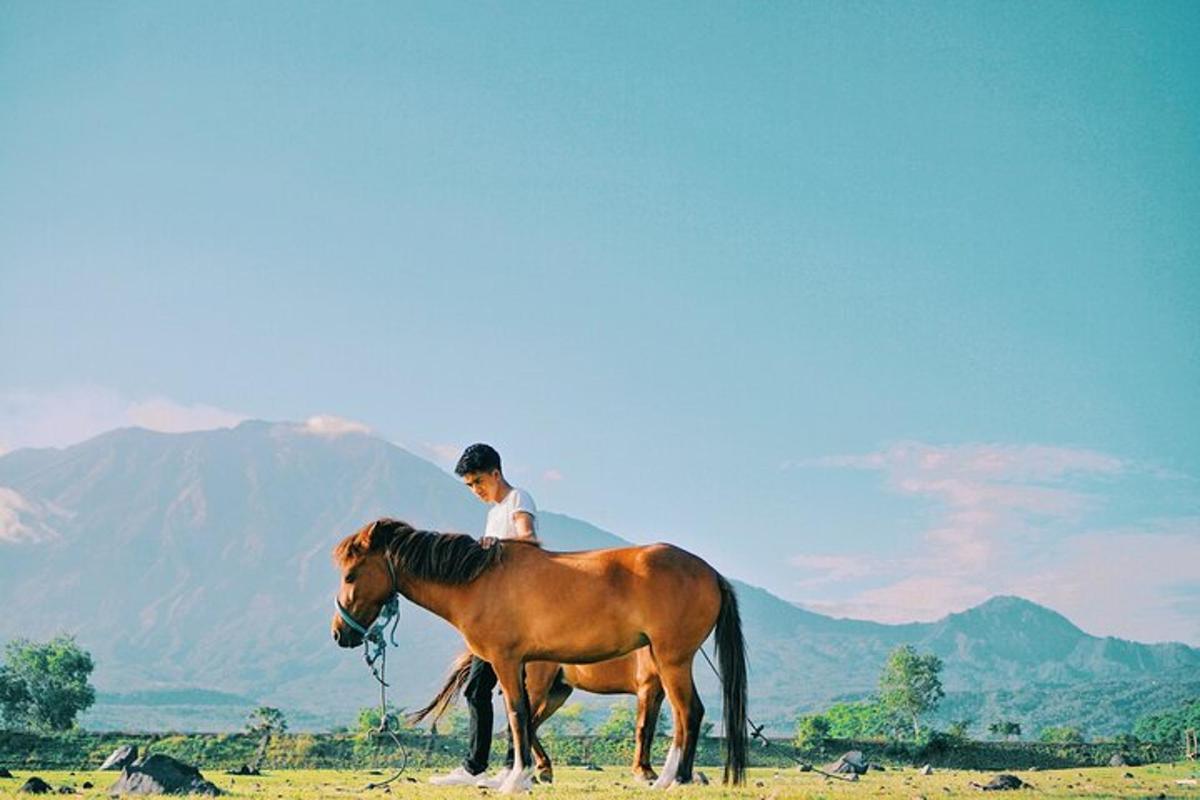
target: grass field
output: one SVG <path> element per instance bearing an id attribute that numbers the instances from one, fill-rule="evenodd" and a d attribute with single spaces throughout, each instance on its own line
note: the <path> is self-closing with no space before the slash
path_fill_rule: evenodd
<path id="1" fill-rule="evenodd" d="M 828 779 L 816 773 L 754 767 L 745 787 L 733 791 L 717 785 L 672 788 L 670 796 L 682 795 L 698 799 L 732 797 L 777 800 L 788 798 L 902 798 L 909 800 L 981 796 L 969 782 L 986 783 L 995 773 L 944 770 L 925 777 L 913 769 L 872 772 L 853 783 Z M 275 799 L 376 797 L 437 799 L 476 798 L 495 793 L 467 787 L 441 788 L 428 785 L 429 770 L 407 773 L 385 790 L 364 791 L 365 784 L 382 777 L 370 773 L 327 770 L 276 770 L 258 777 L 231 776 L 208 770 L 204 775 L 232 797 Z M 1034 790 L 1015 792 L 1018 797 L 1034 795 L 1047 798 L 1200 798 L 1200 786 L 1175 783 L 1200 778 L 1200 764 L 1180 764 L 1127 768 L 1096 768 L 1012 773 L 1034 786 Z M 562 768 L 554 785 L 536 785 L 532 795 L 567 800 L 619 797 L 654 797 L 658 794 L 633 782 L 621 768 L 609 767 L 597 772 L 574 768 Z M 11 779 L 0 779 L 0 798 L 27 798 L 16 791 L 30 775 L 37 774 L 57 789 L 64 785 L 74 786 L 82 797 L 107 797 L 106 790 L 118 776 L 111 772 L 21 771 Z M 720 773 L 712 770 L 701 770 L 717 781 Z M 89 789 L 80 788 L 85 781 L 95 785 Z"/>

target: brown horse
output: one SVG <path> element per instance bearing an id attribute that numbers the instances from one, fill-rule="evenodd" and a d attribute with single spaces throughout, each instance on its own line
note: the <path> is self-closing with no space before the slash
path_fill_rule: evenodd
<path id="1" fill-rule="evenodd" d="M 418 531 L 405 523 L 384 519 L 367 525 L 338 544 L 333 556 L 342 573 L 331 631 L 338 646 L 357 647 L 383 607 L 397 593 L 447 620 L 460 632 L 471 651 L 492 665 L 504 694 L 516 755 L 514 769 L 500 791 L 512 793 L 528 787 L 530 779 L 525 767 L 531 763 L 530 714 L 520 670 L 527 662 L 594 663 L 614 658 L 648 645 L 673 713 L 674 738 L 656 788 L 690 781 L 703 709 L 692 678 L 692 657 L 714 630 L 722 680 L 726 747 L 725 782 L 743 783 L 746 758 L 746 671 L 743 640 L 735 593 L 727 581 L 700 558 L 668 544 L 573 553 L 552 553 L 524 543 L 501 542 L 486 549 L 469 536 Z"/>
<path id="2" fill-rule="evenodd" d="M 576 688 L 598 694 L 634 694 L 639 701 L 635 732 L 635 753 L 632 771 L 638 780 L 649 782 L 658 777 L 651 765 L 651 750 L 664 692 L 657 668 L 649 648 L 641 648 L 624 656 L 593 664 L 560 664 L 543 661 L 529 662 L 525 667 L 525 686 L 531 711 L 529 732 L 537 777 L 541 782 L 553 781 L 553 765 L 537 734 L 538 728 L 558 710 Z M 456 658 L 446 683 L 429 705 L 409 716 L 414 724 L 433 714 L 438 719 L 462 691 L 468 679 L 472 655 L 468 652 Z"/>

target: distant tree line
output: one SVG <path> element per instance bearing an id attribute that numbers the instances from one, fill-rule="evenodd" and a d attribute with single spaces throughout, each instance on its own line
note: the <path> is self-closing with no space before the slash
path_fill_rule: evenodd
<path id="1" fill-rule="evenodd" d="M 1170 711 L 1148 715 L 1139 719 L 1134 728 L 1134 735 L 1143 741 L 1162 742 L 1179 742 L 1187 730 L 1200 731 L 1200 697 L 1190 699 L 1181 708 Z"/>
<path id="2" fill-rule="evenodd" d="M 837 703 L 819 713 L 802 716 L 796 726 L 796 744 L 807 748 L 829 739 L 919 741 L 939 736 L 966 741 L 974 719 L 955 720 L 944 733 L 924 724 L 944 696 L 940 675 L 944 665 L 936 655 L 919 653 L 909 644 L 892 650 L 880 674 L 877 693 L 862 701 Z M 76 727 L 79 716 L 94 704 L 96 695 L 89 679 L 95 667 L 91 656 L 69 636 L 59 636 L 43 643 L 19 638 L 6 644 L 0 668 L 0 729 L 42 732 L 68 731 Z M 587 722 L 583 705 L 574 702 L 561 708 L 541 730 L 545 737 L 596 737 L 613 741 L 633 738 L 637 714 L 628 702 L 612 706 L 607 718 L 594 727 Z M 1141 716 L 1129 732 L 1113 740 L 1126 743 L 1145 742 L 1179 744 L 1188 730 L 1200 730 L 1200 697 L 1192 697 L 1177 709 Z M 253 711 L 246 731 L 261 737 L 256 762 L 262 759 L 272 737 L 288 730 L 282 711 L 264 706 Z M 1074 725 L 1054 725 L 1034 732 L 1038 740 L 1047 744 L 1078 744 L 1088 740 L 1083 730 Z M 1018 740 L 1023 734 L 1021 723 L 1007 718 L 989 722 L 985 729 L 995 739 Z M 465 732 L 466 721 L 461 709 L 453 708 L 442 718 L 442 734 L 456 735 Z M 379 728 L 378 708 L 364 708 L 360 712 L 355 729 L 366 734 Z M 403 709 L 391 710 L 389 716 L 405 728 Z M 670 730 L 669 714 L 659 729 L 660 736 Z M 712 723 L 706 721 L 701 735 L 710 736 Z"/>
<path id="3" fill-rule="evenodd" d="M 934 712 L 944 695 L 940 679 L 943 663 L 933 654 L 920 654 L 911 645 L 904 645 L 891 652 L 880 674 L 877 693 L 861 701 L 837 703 L 820 712 L 804 715 L 797 721 L 795 744 L 802 748 L 817 747 L 829 739 L 861 740 L 921 741 L 940 736 L 952 740 L 968 740 L 975 720 L 965 719 L 952 722 L 944 732 L 923 726 L 923 720 Z M 1200 696 L 1186 701 L 1181 708 L 1140 717 L 1128 732 L 1111 740 L 1128 745 L 1144 742 L 1179 744 L 1187 730 L 1200 730 Z M 1084 731 L 1074 725 L 1051 725 L 1034 732 L 1039 743 L 1060 745 L 1082 744 L 1087 741 Z M 1010 719 L 996 719 L 986 725 L 985 730 L 994 739 L 1019 740 L 1023 733 L 1021 722 Z"/>

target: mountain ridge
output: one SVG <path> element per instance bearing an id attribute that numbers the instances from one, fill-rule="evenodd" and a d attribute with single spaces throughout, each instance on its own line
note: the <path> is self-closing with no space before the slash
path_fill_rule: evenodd
<path id="1" fill-rule="evenodd" d="M 397 515 L 422 528 L 474 532 L 482 529 L 485 510 L 455 478 L 431 463 L 371 433 L 315 431 L 305 424 L 252 420 L 231 428 L 176 434 L 124 427 L 67 448 L 22 449 L 0 456 L 0 600 L 12 612 L 0 620 L 0 637 L 45 636 L 49 630 L 74 630 L 97 657 L 96 684 L 109 694 L 203 687 L 319 713 L 342 691 L 351 707 L 370 702 L 370 686 L 359 685 L 358 658 L 329 645 L 327 629 L 336 576 L 326 560 L 333 543 L 369 519 Z M 843 695 L 872 691 L 886 652 L 899 644 L 912 644 L 944 658 L 947 691 L 1016 691 L 1032 680 L 1048 686 L 1145 679 L 1200 665 L 1200 651 L 1178 643 L 1151 645 L 1088 635 L 1060 614 L 1025 599 L 1000 596 L 931 623 L 888 624 L 830 617 L 802 608 L 731 576 L 739 594 L 751 659 L 752 702 L 762 718 L 782 720 Z M 409 677 L 397 693 L 401 703 L 423 701 L 462 642 L 447 624 L 409 605 L 401 628 Z M 563 550 L 629 545 L 622 537 L 565 514 L 545 511 L 538 516 L 544 540 Z M 716 680 L 700 664 L 697 681 L 706 698 L 715 696 Z"/>

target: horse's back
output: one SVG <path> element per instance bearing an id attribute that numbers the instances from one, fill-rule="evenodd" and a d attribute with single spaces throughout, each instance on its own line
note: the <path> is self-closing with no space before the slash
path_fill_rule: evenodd
<path id="1" fill-rule="evenodd" d="M 561 554 L 561 564 L 600 577 L 622 604 L 628 605 L 631 614 L 649 621 L 673 623 L 677 617 L 694 618 L 696 610 L 712 608 L 713 620 L 720 603 L 719 574 L 700 557 L 669 543 L 654 544 L 566 554 Z"/>
<path id="2" fill-rule="evenodd" d="M 543 551 L 551 560 L 568 568 L 591 572 L 624 571 L 647 577 L 670 572 L 682 572 L 695 577 L 716 575 L 715 570 L 701 558 L 675 545 L 660 542 L 652 544 L 584 551 L 559 552 Z"/>
<path id="3" fill-rule="evenodd" d="M 529 612 L 522 617 L 527 636 L 532 640 L 557 638 L 563 630 L 576 632 L 574 648 L 542 647 L 532 649 L 537 659 L 584 663 L 606 660 L 651 642 L 668 646 L 677 641 L 691 646 L 703 641 L 714 625 L 721 602 L 718 573 L 702 559 L 672 544 L 656 544 L 591 551 L 559 553 L 531 547 L 513 548 L 511 559 L 506 558 L 496 576 L 505 586 L 493 596 L 508 595 L 502 605 L 525 608 Z"/>

